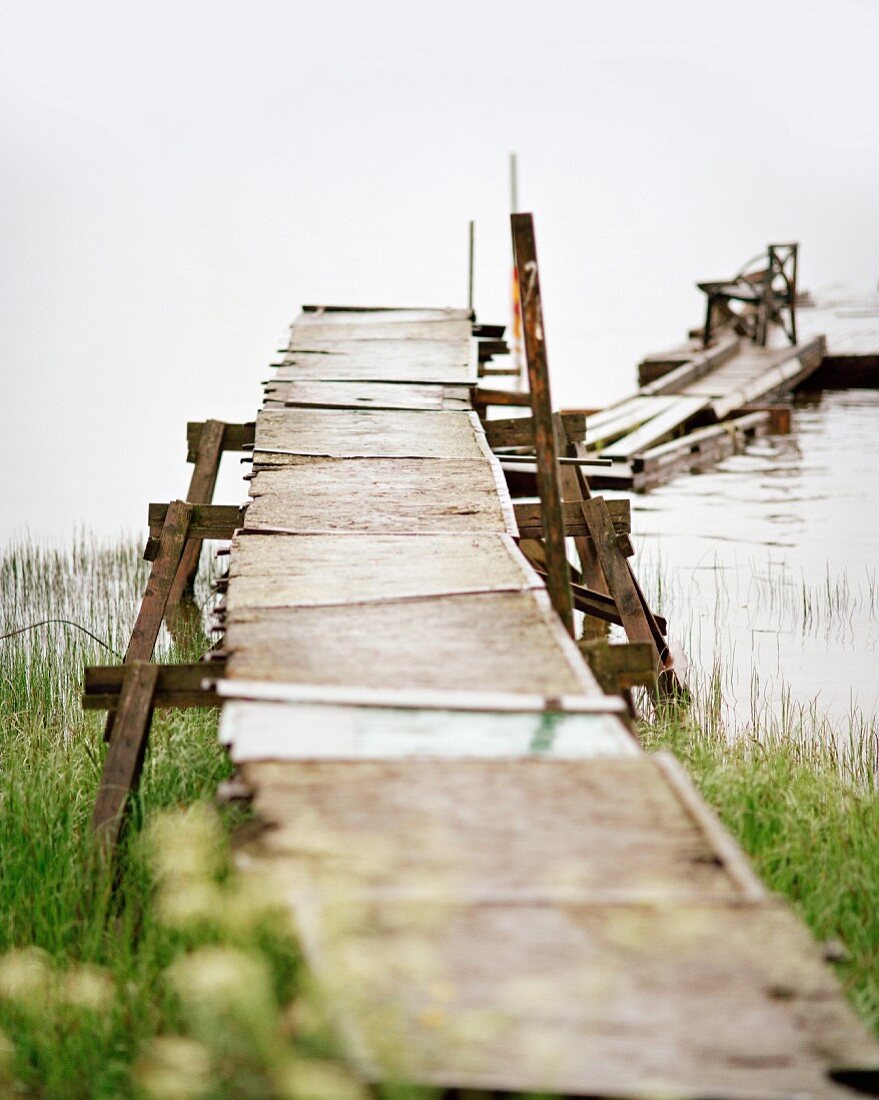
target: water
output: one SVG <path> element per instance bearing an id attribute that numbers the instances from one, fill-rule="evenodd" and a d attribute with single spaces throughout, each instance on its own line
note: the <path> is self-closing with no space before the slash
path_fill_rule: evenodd
<path id="1" fill-rule="evenodd" d="M 733 456 L 709 473 L 682 477 L 650 494 L 632 497 L 637 572 L 670 621 L 670 635 L 680 641 L 701 676 L 720 668 L 727 711 L 741 727 L 760 711 L 778 714 L 782 708 L 804 707 L 829 717 L 836 729 L 843 729 L 857 710 L 871 723 L 879 710 L 879 564 L 876 551 L 879 535 L 879 393 L 867 389 L 804 394 L 796 397 L 791 434 L 757 441 L 745 454 Z"/>

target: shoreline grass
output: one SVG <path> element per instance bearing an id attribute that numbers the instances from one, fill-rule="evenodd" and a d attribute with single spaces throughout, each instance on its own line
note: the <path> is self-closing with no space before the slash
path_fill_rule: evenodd
<path id="1" fill-rule="evenodd" d="M 370 1094 L 333 1059 L 334 1041 L 318 998 L 304 980 L 290 919 L 271 890 L 243 880 L 232 867 L 230 837 L 238 817 L 212 809 L 216 786 L 231 770 L 217 739 L 213 711 L 157 712 L 131 828 L 124 839 L 117 890 L 91 844 L 88 826 L 103 750 L 103 715 L 79 708 L 83 666 L 115 660 L 98 642 L 72 627 L 51 624 L 0 642 L 0 1073 L 0 1094 L 61 1100 L 306 1097 L 316 1100 L 361 1100 Z M 689 717 L 664 713 L 640 729 L 646 748 L 670 748 L 684 761 L 706 798 L 749 854 L 767 884 L 791 900 L 820 940 L 837 940 L 848 952 L 838 971 L 859 1013 L 879 1030 L 879 824 L 875 725 L 853 719 L 846 743 L 820 734 L 820 714 L 790 706 L 780 715 L 758 708 L 746 736 L 735 736 L 723 722 L 724 671 L 719 666 L 697 690 Z M 118 653 L 124 650 L 146 579 L 139 546 L 131 540 L 99 541 L 80 533 L 66 549 L 18 542 L 0 553 L 0 635 L 46 617 L 79 622 Z M 207 640 L 178 651 L 163 637 L 157 660 L 192 660 Z M 384 1087 L 380 1096 L 431 1097 L 433 1090 Z M 204 577 L 199 598 L 208 599 Z"/>

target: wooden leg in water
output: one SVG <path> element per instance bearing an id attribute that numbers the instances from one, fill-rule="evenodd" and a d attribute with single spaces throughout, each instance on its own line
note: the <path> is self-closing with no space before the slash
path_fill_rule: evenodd
<path id="1" fill-rule="evenodd" d="M 98 838 L 104 855 L 112 855 L 116 847 L 122 827 L 127 799 L 139 780 L 148 738 L 159 667 L 140 660 L 129 663 L 126 669 L 117 710 L 114 716 L 112 734 L 105 759 L 92 817 L 92 828 Z"/>
<path id="2" fill-rule="evenodd" d="M 680 685 L 670 665 L 670 659 L 665 640 L 640 588 L 628 561 L 620 551 L 610 515 L 604 500 L 599 497 L 582 503 L 581 508 L 610 591 L 627 636 L 630 642 L 649 642 L 654 646 L 659 671 L 658 691 L 664 697 L 675 696 L 680 690 Z"/>
<path id="3" fill-rule="evenodd" d="M 168 596 L 166 612 L 169 628 L 176 634 L 191 635 L 201 621 L 193 597 L 194 583 L 198 568 L 202 543 L 201 539 L 188 539 Z M 225 423 L 215 420 L 207 420 L 203 426 L 187 497 L 187 502 L 201 504 L 212 503 L 223 446 Z"/>

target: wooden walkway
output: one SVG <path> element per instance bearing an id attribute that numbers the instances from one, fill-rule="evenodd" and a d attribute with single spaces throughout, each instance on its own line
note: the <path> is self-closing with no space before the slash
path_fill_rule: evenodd
<path id="1" fill-rule="evenodd" d="M 582 452 L 614 460 L 611 470 L 596 470 L 590 480 L 596 487 L 648 490 L 683 472 L 705 469 L 745 446 L 748 441 L 770 431 L 771 417 L 765 406 L 791 391 L 820 367 L 826 350 L 823 336 L 818 333 L 795 346 L 759 347 L 727 330 L 720 330 L 717 342 L 706 350 L 696 336 L 680 347 L 648 357 L 639 365 L 640 388 L 635 394 L 587 418 L 587 442 Z"/>
<path id="2" fill-rule="evenodd" d="M 777 1098 L 849 1096 L 828 1071 L 879 1066 L 876 1046 L 851 1013 L 817 947 L 786 905 L 768 895 L 672 758 L 644 755 L 628 727 L 621 699 L 602 694 L 516 543 L 516 522 L 503 476 L 468 401 L 477 368 L 467 313 L 453 310 L 327 310 L 304 311 L 256 421 L 250 505 L 232 543 L 226 604 L 221 732 L 267 828 L 240 851 L 241 865 L 279 874 L 348 1058 L 365 1078 L 580 1096 Z M 694 408 L 712 394 L 682 397 Z"/>

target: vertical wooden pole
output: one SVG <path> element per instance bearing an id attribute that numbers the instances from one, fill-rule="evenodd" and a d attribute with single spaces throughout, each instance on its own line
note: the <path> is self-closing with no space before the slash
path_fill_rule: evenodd
<path id="1" fill-rule="evenodd" d="M 159 666 L 135 659 L 126 668 L 113 727 L 113 735 L 107 750 L 92 817 L 92 829 L 96 833 L 105 854 L 112 855 L 121 832 L 128 795 L 138 782 L 143 763 L 151 720 Z"/>
<path id="2" fill-rule="evenodd" d="M 568 631 L 573 636 L 574 631 L 569 569 L 566 554 L 564 528 L 553 416 L 552 410 L 535 238 L 532 215 L 513 213 L 511 218 L 514 252 L 521 298 L 525 349 L 534 429 L 537 476 L 547 561 L 547 585 L 552 603 Z"/>
<path id="3" fill-rule="evenodd" d="M 186 500 L 192 503 L 211 503 L 217 479 L 223 446 L 224 422 L 208 419 L 202 426 L 194 467 Z M 186 542 L 167 600 L 167 615 L 171 616 L 182 600 L 191 598 L 195 577 L 197 572 L 202 544 L 201 539 L 191 539 Z"/>

